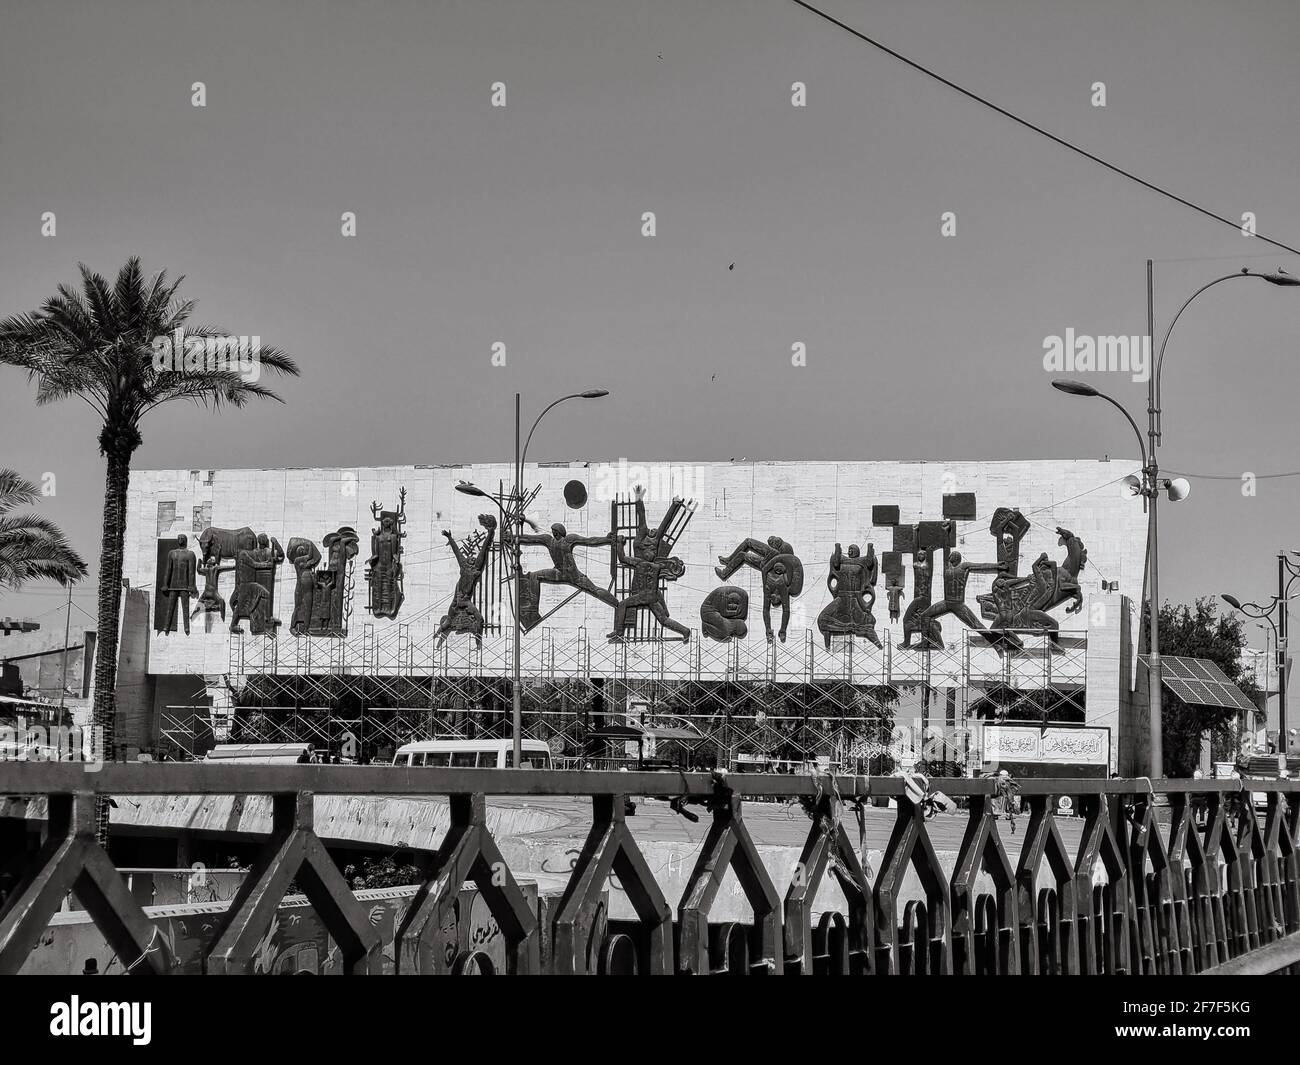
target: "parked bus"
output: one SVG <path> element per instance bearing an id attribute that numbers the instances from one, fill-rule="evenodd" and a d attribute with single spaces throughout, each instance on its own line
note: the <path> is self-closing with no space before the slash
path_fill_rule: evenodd
<path id="1" fill-rule="evenodd" d="M 509 739 L 472 740 L 433 740 L 408 743 L 397 749 L 392 765 L 407 767 L 506 768 L 513 766 L 513 741 Z M 524 739 L 522 743 L 522 766 L 526 768 L 551 769 L 551 753 L 544 741 Z"/>

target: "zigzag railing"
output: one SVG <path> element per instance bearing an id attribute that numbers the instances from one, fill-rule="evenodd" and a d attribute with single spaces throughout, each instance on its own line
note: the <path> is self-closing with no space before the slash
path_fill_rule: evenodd
<path id="1" fill-rule="evenodd" d="M 0 795 L 46 799 L 48 831 L 0 909 L 0 973 L 17 973 L 69 892 L 75 893 L 130 972 L 166 974 L 178 966 L 94 838 L 94 796 L 272 794 L 273 826 L 258 860 L 205 946 L 204 972 L 250 972 L 281 898 L 294 881 L 306 892 L 352 973 L 379 973 L 377 934 L 313 829 L 314 795 L 448 796 L 451 824 L 394 939 L 398 972 L 490 972 L 486 955 L 439 956 L 430 941 L 453 915 L 460 884 L 473 879 L 504 934 L 510 973 L 1103 974 L 1300 971 L 1300 781 L 1260 781 L 1032 779 L 1018 784 L 1030 812 L 1018 828 L 992 779 L 943 780 L 945 793 L 966 809 L 940 815 L 966 818 L 966 831 L 950 868 L 939 858 L 929 832 L 935 799 L 898 778 L 732 774 L 164 764 L 107 764 L 94 774 L 67 763 L 0 763 Z M 574 796 L 593 801 L 592 827 L 557 906 L 531 908 L 487 826 L 486 795 Z M 629 795 L 662 800 L 692 820 L 691 805 L 703 806 L 711 821 L 674 915 L 625 821 Z M 809 818 L 808 835 L 794 870 L 766 868 L 744 816 L 746 798 L 799 802 Z M 874 884 L 850 831 L 872 797 L 895 800 L 894 827 Z M 734 872 L 753 914 L 752 922 L 713 923 L 710 912 L 728 870 Z M 1081 841 L 1070 855 L 1056 821 L 1056 795 L 1078 796 L 1083 820 Z M 632 904 L 635 921 L 601 921 L 601 893 L 612 874 Z M 813 914 L 814 900 L 828 873 L 844 897 L 844 910 Z M 917 876 L 922 896 L 903 900 L 908 871 Z M 1267 795 L 1262 826 L 1251 792 Z M 1020 843 L 1015 863 L 1006 845 Z"/>

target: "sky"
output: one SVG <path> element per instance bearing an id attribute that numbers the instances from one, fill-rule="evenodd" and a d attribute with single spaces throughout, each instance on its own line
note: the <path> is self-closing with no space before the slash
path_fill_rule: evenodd
<path id="1" fill-rule="evenodd" d="M 1145 333 L 1147 258 L 1155 261 L 1156 335 L 1196 287 L 1239 268 L 1300 270 L 1300 261 L 1109 172 L 910 69 L 787 0 L 468 2 L 0 2 L 0 317 L 35 309 L 84 263 L 111 278 L 129 255 L 186 278 L 181 293 L 199 301 L 195 319 L 288 350 L 304 371 L 278 388 L 285 401 L 215 416 L 185 404 L 147 416 L 138 468 L 367 465 L 504 460 L 512 453 L 514 391 L 532 412 L 563 392 L 603 386 L 611 397 L 555 412 L 533 440 L 530 459 L 1005 459 L 1136 455 L 1136 438 L 1113 407 L 1053 391 L 1042 361 L 1047 336 Z M 1004 107 L 1231 220 L 1253 211 L 1259 232 L 1300 247 L 1300 5 L 1284 0 L 1216 4 L 1197 0 L 825 0 L 826 11 Z M 1300 344 L 1300 291 L 1247 280 L 1212 288 L 1182 316 L 1165 357 L 1163 468 L 1194 475 L 1191 498 L 1161 510 L 1161 594 L 1177 602 L 1225 591 L 1259 600 L 1275 586 L 1276 551 L 1300 546 L 1300 477 L 1267 477 L 1300 469 L 1293 404 Z M 61 524 L 93 568 L 98 556 L 104 473 L 93 413 L 74 400 L 38 409 L 22 372 L 0 368 L 0 464 L 56 486 L 38 510 Z M 0 599 L 0 614 L 61 622 L 63 591 L 38 584 Z M 1144 420 L 1146 386 L 1119 372 L 1088 376 Z M 94 613 L 93 573 L 73 601 Z M 806 107 L 792 107 L 792 83 L 806 84 Z M 356 213 L 356 236 L 341 235 L 343 212 Z M 806 345 L 807 366 L 790 365 L 794 343 Z M 956 235 L 941 234 L 943 212 L 956 213 Z M 506 107 L 491 106 L 496 82 L 506 85 Z M 55 212 L 55 236 L 42 235 L 43 213 Z"/>

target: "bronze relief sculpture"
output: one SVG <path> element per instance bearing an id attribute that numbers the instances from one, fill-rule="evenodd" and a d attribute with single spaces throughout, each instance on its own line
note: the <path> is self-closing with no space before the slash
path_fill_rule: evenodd
<path id="1" fill-rule="evenodd" d="M 196 582 L 197 562 L 194 552 L 187 547 L 188 539 L 184 533 L 177 537 L 177 546 L 168 553 L 163 580 L 159 593 L 165 599 L 165 614 L 160 632 L 171 633 L 177 630 L 178 611 L 183 622 L 185 635 L 190 634 L 190 597 L 199 595 Z"/>
<path id="2" fill-rule="evenodd" d="M 1059 565 L 1042 552 L 1032 566 L 1030 575 L 1022 578 L 1013 574 L 995 579 L 991 592 L 978 598 L 982 615 L 991 621 L 990 627 L 996 630 L 1007 629 L 1040 630 L 1054 635 L 1059 629 L 1059 624 L 1048 612 L 1068 601 L 1066 613 L 1076 613 L 1082 609 L 1083 597 L 1078 578 L 1087 561 L 1087 548 L 1070 530 L 1057 526 L 1058 544 L 1066 548 L 1066 557 Z"/>
<path id="3" fill-rule="evenodd" d="M 719 578 L 725 581 L 743 566 L 749 566 L 759 571 L 763 594 L 763 615 L 768 643 L 775 641 L 771 620 L 772 607 L 780 606 L 782 613 L 781 624 L 778 635 L 782 643 L 786 640 L 790 616 L 790 601 L 803 591 L 803 566 L 791 545 L 777 536 L 769 536 L 765 542 L 750 537 L 743 541 L 727 556 L 719 556 L 720 565 L 714 569 Z"/>
<path id="4" fill-rule="evenodd" d="M 322 561 L 321 553 L 312 540 L 294 537 L 290 540 L 287 552 L 288 561 L 295 567 L 295 601 L 290 630 L 296 636 L 346 636 L 351 605 L 352 564 L 359 551 L 359 536 L 352 527 L 342 527 L 323 538 L 326 566 L 318 571 L 315 567 Z"/>
<path id="5" fill-rule="evenodd" d="M 953 615 L 972 629 L 983 630 L 984 626 L 965 603 L 967 582 L 972 572 L 1003 573 L 1006 564 L 1002 562 L 988 563 L 970 563 L 963 560 L 960 552 L 953 549 L 945 543 L 944 547 L 943 590 L 943 600 L 927 608 L 921 615 L 922 621 L 935 621 L 944 615 Z"/>
<path id="6" fill-rule="evenodd" d="M 240 550 L 236 558 L 235 575 L 235 588 L 231 598 L 231 633 L 242 633 L 241 622 L 247 618 L 250 625 L 250 632 L 255 635 L 275 635 L 281 621 L 273 616 L 274 592 L 277 566 L 285 560 L 285 555 L 278 541 L 264 533 L 257 536 L 255 548 Z"/>
<path id="7" fill-rule="evenodd" d="M 937 620 L 926 616 L 932 604 L 934 565 L 934 549 L 918 547 L 913 552 L 913 570 L 914 596 L 903 615 L 904 641 L 900 647 L 908 649 L 942 650 L 944 646 L 941 626 Z M 919 645 L 911 643 L 914 636 L 920 637 Z"/>
<path id="8" fill-rule="evenodd" d="M 204 586 L 192 617 L 201 613 L 218 613 L 224 622 L 226 616 L 226 599 L 220 594 L 220 576 L 224 573 L 236 572 L 238 555 L 241 551 L 257 549 L 257 535 L 249 526 L 236 529 L 209 527 L 199 535 L 200 554 L 201 558 L 196 570 L 204 576 Z M 232 563 L 223 567 L 222 562 Z"/>
<path id="9" fill-rule="evenodd" d="M 475 603 L 475 594 L 485 568 L 494 541 L 497 524 L 496 518 L 489 514 L 480 514 L 477 519 L 485 532 L 475 532 L 460 546 L 449 529 L 442 532 L 450 547 L 458 567 L 459 575 L 447 613 L 441 618 L 437 632 L 437 646 L 441 646 L 450 632 L 463 632 L 473 636 L 478 645 L 482 645 L 484 618 Z"/>
<path id="10" fill-rule="evenodd" d="M 690 519 L 692 511 L 688 509 L 683 524 L 675 528 L 674 523 L 687 504 L 679 497 L 674 497 L 657 527 L 650 528 L 647 521 L 643 487 L 637 484 L 635 491 L 636 534 L 632 541 L 632 556 L 628 555 L 624 549 L 628 539 L 611 534 L 613 553 L 617 563 L 634 571 L 625 597 L 616 603 L 613 629 L 608 635 L 609 641 L 625 640 L 629 631 L 635 631 L 636 610 L 647 609 L 662 627 L 678 634 L 683 641 L 689 641 L 690 629 L 670 618 L 666 602 L 664 585 L 683 576 L 686 568 L 682 560 L 669 554 L 672 547 Z"/>
<path id="11" fill-rule="evenodd" d="M 369 586 L 368 611 L 376 617 L 395 619 L 404 600 L 404 576 L 402 558 L 402 541 L 407 534 L 402 530 L 406 522 L 405 507 L 405 487 L 399 491 L 399 508 L 395 511 L 382 510 L 379 501 L 371 502 L 372 517 L 380 523 L 372 532 L 370 556 L 367 561 L 365 575 Z"/>
<path id="12" fill-rule="evenodd" d="M 724 585 L 712 590 L 703 601 L 700 608 L 701 630 L 704 635 L 718 642 L 726 642 L 732 639 L 742 639 L 746 637 L 749 606 L 748 594 L 743 588 L 733 585 Z"/>
<path id="13" fill-rule="evenodd" d="M 878 647 L 883 647 L 875 629 L 875 621 L 872 611 L 876 596 L 875 587 L 878 574 L 878 565 L 873 544 L 868 543 L 866 556 L 861 556 L 859 545 L 851 544 L 846 556 L 838 542 L 831 557 L 826 586 L 833 599 L 819 614 L 817 624 L 823 635 L 826 648 L 830 648 L 832 635 L 853 635 L 865 638 Z"/>
<path id="14" fill-rule="evenodd" d="M 545 569 L 521 574 L 520 617 L 524 630 L 528 631 L 540 623 L 540 588 L 543 583 L 563 584 L 594 597 L 612 607 L 616 607 L 618 602 L 613 593 L 598 587 L 579 569 L 574 557 L 575 547 L 608 546 L 612 543 L 612 536 L 588 537 L 568 533 L 563 523 L 554 523 L 549 533 L 524 534 L 515 536 L 508 530 L 503 530 L 502 537 L 507 546 L 520 545 L 534 545 L 546 547 L 553 565 Z"/>

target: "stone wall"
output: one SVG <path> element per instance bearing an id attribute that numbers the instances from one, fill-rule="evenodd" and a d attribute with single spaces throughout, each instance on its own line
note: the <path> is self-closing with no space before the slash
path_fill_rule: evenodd
<path id="1" fill-rule="evenodd" d="M 1118 459 L 985 462 L 733 462 L 673 464 L 575 462 L 527 466 L 524 482 L 542 489 L 528 512 L 541 527 L 562 521 L 570 532 L 599 537 L 609 531 L 611 494 L 630 499 L 635 484 L 646 484 L 648 521 L 655 526 L 674 494 L 695 499 L 695 516 L 672 552 L 686 562 L 685 576 L 669 585 L 666 600 L 672 617 L 691 628 L 704 673 L 713 659 L 725 668 L 726 647 L 698 637 L 700 602 L 720 581 L 713 567 L 745 538 L 778 535 L 791 543 L 806 569 L 803 595 L 794 601 L 788 643 L 775 652 L 796 671 L 821 644 L 816 615 L 830 600 L 825 579 L 833 546 L 874 543 L 878 555 L 892 548 L 893 529 L 872 526 L 873 506 L 897 506 L 902 524 L 942 519 L 946 494 L 974 493 L 977 518 L 959 523 L 957 547 L 969 562 L 995 561 L 989 518 L 998 506 L 1018 507 L 1033 523 L 1021 546 L 1022 575 L 1042 551 L 1058 562 L 1065 556 L 1054 529 L 1063 525 L 1084 540 L 1089 562 L 1081 577 L 1086 609 L 1075 616 L 1055 611 L 1064 631 L 1088 632 L 1089 718 L 1116 727 L 1125 661 L 1120 644 L 1131 640 L 1133 604 L 1141 599 L 1146 520 L 1140 501 L 1123 493 L 1119 480 L 1141 467 L 1139 461 Z M 401 672 L 405 655 L 430 655 L 439 619 L 446 611 L 457 574 L 441 529 L 462 538 L 477 527 L 476 514 L 495 510 L 489 502 L 454 491 L 462 479 L 494 491 L 512 476 L 508 463 L 355 468 L 133 471 L 129 500 L 125 574 L 132 588 L 154 593 L 160 539 L 186 533 L 197 553 L 197 536 L 208 525 L 265 532 L 285 546 L 294 535 L 320 540 L 340 526 L 352 526 L 360 536 L 347 653 L 366 643 L 366 668 Z M 319 671 L 337 650 L 338 640 L 292 637 L 293 571 L 287 564 L 279 569 L 274 613 L 283 623 L 277 640 L 258 639 L 255 659 L 233 652 L 226 625 L 212 613 L 196 619 L 192 634 L 154 635 L 148 642 L 148 673 L 213 677 L 238 670 Z M 364 563 L 370 549 L 371 501 L 394 510 L 401 487 L 406 488 L 405 601 L 397 620 L 368 615 Z M 612 626 L 612 609 L 588 595 L 577 595 L 524 639 L 525 667 L 582 645 L 594 659 L 611 653 L 604 636 Z M 749 632 L 742 654 L 762 663 L 766 650 L 757 572 L 744 567 L 728 581 L 750 592 Z M 579 548 L 579 566 L 601 588 L 611 579 L 609 548 Z M 875 609 L 878 633 L 887 646 L 902 643 L 902 623 L 889 621 L 882 574 Z M 866 684 L 885 658 L 861 641 L 855 677 Z M 505 668 L 505 636 L 486 640 L 481 670 Z M 973 574 L 966 601 L 978 616 L 976 596 L 989 590 L 992 574 Z M 447 647 L 473 670 L 469 637 L 452 635 Z M 585 486 L 589 499 L 577 509 L 566 504 L 565 485 L 576 480 Z M 559 606 L 570 589 L 543 585 L 542 613 Z M 960 646 L 963 625 L 951 616 L 943 620 L 945 642 Z M 525 570 L 549 566 L 544 548 L 526 548 Z M 667 654 L 664 669 L 689 668 L 689 656 Z M 906 562 L 904 608 L 914 592 L 910 555 Z M 229 600 L 234 575 L 223 575 L 220 592 Z M 629 656 L 653 654 L 647 645 L 632 645 Z M 1118 582 L 1118 594 L 1101 591 L 1101 581 Z M 935 597 L 942 594 L 942 572 L 934 578 Z M 508 606 L 499 619 L 509 628 Z"/>

